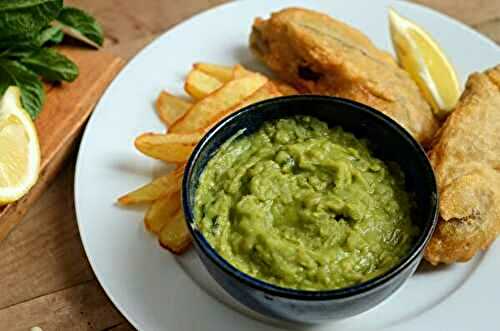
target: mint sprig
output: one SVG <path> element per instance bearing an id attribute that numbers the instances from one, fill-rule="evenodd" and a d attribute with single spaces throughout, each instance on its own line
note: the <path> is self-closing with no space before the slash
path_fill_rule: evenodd
<path id="1" fill-rule="evenodd" d="M 50 47 L 62 42 L 65 34 L 94 47 L 100 47 L 103 42 L 103 33 L 101 27 L 93 17 L 81 10 L 76 8 L 63 6 L 63 0 L 0 0 L 0 96 L 2 96 L 9 85 L 17 85 L 21 91 L 21 100 L 24 107 L 34 120 L 42 109 L 45 95 L 41 79 L 53 82 L 65 81 L 72 82 L 77 78 L 79 71 L 75 63 L 65 56 Z"/>
<path id="2" fill-rule="evenodd" d="M 103 32 L 101 27 L 93 17 L 78 8 L 70 7 L 64 7 L 59 14 L 54 25 L 58 27 L 68 35 L 72 36 L 74 38 L 84 42 L 97 48 L 103 44 Z"/>
<path id="3" fill-rule="evenodd" d="M 43 85 L 37 74 L 32 71 L 17 61 L 5 59 L 1 58 L 0 61 L 0 91 L 2 95 L 9 86 L 14 85 L 18 86 L 21 91 L 21 101 L 25 109 L 33 119 L 36 118 L 42 107 L 45 97 Z"/>

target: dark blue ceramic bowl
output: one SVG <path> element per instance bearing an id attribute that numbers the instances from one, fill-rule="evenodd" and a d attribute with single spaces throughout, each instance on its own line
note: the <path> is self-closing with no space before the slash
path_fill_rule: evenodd
<path id="1" fill-rule="evenodd" d="M 422 258 L 424 248 L 434 229 L 437 219 L 438 199 L 434 174 L 423 149 L 403 128 L 383 114 L 365 105 L 339 98 L 308 95 L 300 95 L 273 99 L 249 106 L 225 118 L 204 137 L 197 146 L 187 164 L 183 181 L 182 192 L 183 207 L 188 227 L 193 237 L 196 251 L 210 274 L 228 293 L 241 303 L 259 313 L 277 319 L 296 322 L 315 323 L 331 319 L 339 319 L 349 317 L 371 309 L 395 292 L 414 272 Z M 397 266 L 380 276 L 355 286 L 329 291 L 305 291 L 279 287 L 259 280 L 241 272 L 231 265 L 215 251 L 194 225 L 193 208 L 199 178 L 209 160 L 225 141 L 244 128 L 244 134 L 250 134 L 259 129 L 264 122 L 295 115 L 310 115 L 335 126 L 339 125 L 359 138 L 366 138 L 374 144 L 374 155 L 383 160 L 397 162 L 405 174 L 407 191 L 412 192 L 416 205 L 414 209 L 414 219 L 421 228 L 421 234 L 410 252 Z"/>

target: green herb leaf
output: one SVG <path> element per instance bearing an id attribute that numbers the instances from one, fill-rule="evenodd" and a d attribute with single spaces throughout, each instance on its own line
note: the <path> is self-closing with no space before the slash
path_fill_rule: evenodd
<path id="1" fill-rule="evenodd" d="M 53 25 L 61 28 L 63 32 L 77 39 L 97 48 L 102 45 L 104 37 L 103 36 L 103 32 L 101 27 L 94 18 L 82 10 L 72 7 L 64 7 L 59 14 L 57 21 L 53 23 Z"/>
<path id="2" fill-rule="evenodd" d="M 4 51 L 8 49 L 19 47 L 33 47 L 33 48 L 38 46 L 36 40 L 37 34 L 28 34 L 30 35 L 19 36 L 15 36 L 3 39 L 0 39 L 0 52 Z"/>
<path id="3" fill-rule="evenodd" d="M 37 48 L 28 44 L 26 45 L 18 45 L 4 51 L 0 54 L 0 57 L 5 58 L 7 58 L 13 60 L 18 60 L 23 57 L 27 56 L 33 53 Z"/>
<path id="4" fill-rule="evenodd" d="M 21 101 L 25 109 L 34 120 L 39 113 L 41 111 L 45 96 L 42 82 L 38 77 L 38 75 L 27 68 L 19 62 L 6 59 L 0 59 L 0 91 L 2 96 L 6 88 L 11 85 L 17 85 L 21 90 Z"/>
<path id="5" fill-rule="evenodd" d="M 0 57 L 7 57 L 11 59 L 17 59 L 31 54 L 48 42 L 55 44 L 60 43 L 64 37 L 64 33 L 58 28 L 49 26 L 42 30 L 36 34 L 19 37 L 20 36 L 15 36 L 9 39 L 0 40 Z"/>
<path id="6" fill-rule="evenodd" d="M 78 68 L 71 60 L 54 50 L 42 47 L 48 43 L 57 44 L 63 40 L 65 33 L 98 48 L 103 42 L 103 34 L 101 28 L 94 18 L 83 11 L 76 8 L 68 7 L 63 8 L 63 0 L 0 0 L 0 96 L 3 95 L 8 86 L 15 85 L 21 89 L 21 100 L 24 107 L 34 119 L 42 109 L 45 95 L 42 82 L 40 76 L 51 81 L 74 81 L 79 73 Z"/>
<path id="7" fill-rule="evenodd" d="M 0 39 L 3 39 L 17 35 L 26 35 L 35 33 L 39 31 L 57 17 L 63 6 L 63 0 L 0 0 Z"/>
<path id="8" fill-rule="evenodd" d="M 58 44 L 63 41 L 64 35 L 64 34 L 60 28 L 56 27 L 52 27 L 50 26 L 41 31 L 36 40 L 39 46 L 42 46 L 48 42 L 50 42 L 54 44 Z"/>
<path id="9" fill-rule="evenodd" d="M 52 49 L 46 48 L 42 48 L 20 59 L 21 63 L 31 70 L 40 75 L 45 79 L 49 81 L 66 81 L 71 82 L 75 80 L 79 73 L 78 67 L 69 59 L 65 56 Z"/>
<path id="10" fill-rule="evenodd" d="M 9 78 L 8 76 L 2 74 L 1 76 L 0 74 L 0 98 L 3 96 L 6 90 L 9 86 L 13 84 Z M 2 72 L 3 74 L 3 72 L 0 68 L 0 72 Z"/>

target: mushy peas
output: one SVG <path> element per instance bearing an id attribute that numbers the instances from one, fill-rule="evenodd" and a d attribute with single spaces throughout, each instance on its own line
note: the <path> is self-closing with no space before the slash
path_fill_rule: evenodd
<path id="1" fill-rule="evenodd" d="M 385 272 L 396 265 L 409 251 L 420 231 L 411 221 L 411 206 L 409 194 L 405 192 L 403 175 L 397 167 L 390 167 L 372 155 L 366 143 L 338 127 L 329 128 L 327 124 L 314 118 L 301 116 L 269 122 L 255 133 L 245 137 L 235 137 L 223 145 L 208 163 L 200 179 L 195 198 L 195 218 L 197 226 L 217 252 L 236 268 L 256 278 L 282 287 L 306 290 L 336 289 L 361 283 Z"/>

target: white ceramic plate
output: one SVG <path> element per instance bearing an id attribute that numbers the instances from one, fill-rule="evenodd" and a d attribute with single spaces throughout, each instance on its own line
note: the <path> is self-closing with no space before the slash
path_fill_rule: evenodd
<path id="1" fill-rule="evenodd" d="M 258 16 L 267 17 L 270 12 L 289 6 L 301 6 L 323 11 L 362 30 L 381 48 L 391 50 L 386 10 L 390 5 L 422 26 L 436 38 L 452 60 L 463 83 L 469 73 L 487 68 L 500 62 L 500 50 L 495 44 L 463 25 L 443 15 L 423 7 L 404 2 L 354 0 L 344 1 L 265 1 L 247 0 L 229 3 L 196 16 L 165 33 L 136 56 L 111 84 L 98 105 L 88 125 L 80 147 L 75 182 L 76 209 L 81 237 L 88 257 L 98 279 L 108 295 L 122 313 L 140 330 L 188 331 L 193 330 L 276 330 L 284 328 L 305 329 L 301 326 L 286 326 L 263 322 L 238 305 L 210 278 L 193 251 L 178 259 L 159 247 L 155 239 L 145 231 L 142 221 L 144 210 L 119 208 L 115 203 L 117 197 L 149 181 L 153 175 L 165 170 L 164 166 L 141 155 L 133 148 L 133 139 L 142 132 L 164 130 L 153 109 L 153 103 L 160 90 L 165 89 L 175 93 L 182 93 L 183 79 L 193 62 L 204 61 L 225 64 L 242 63 L 254 69 L 265 70 L 248 51 L 247 41 L 253 19 Z M 403 289 L 375 309 L 351 319 L 307 328 L 317 330 L 491 330 L 493 324 L 500 325 L 500 287 L 497 282 L 500 271 L 500 244 L 498 243 L 469 263 L 437 268 L 420 268 Z"/>

